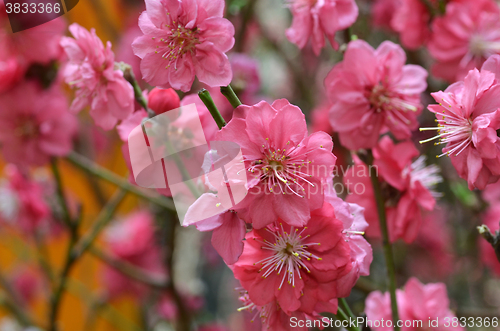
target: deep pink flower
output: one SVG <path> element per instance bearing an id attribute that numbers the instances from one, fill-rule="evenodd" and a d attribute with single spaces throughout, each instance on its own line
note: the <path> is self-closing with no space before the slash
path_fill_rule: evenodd
<path id="1" fill-rule="evenodd" d="M 3 93 L 14 87 L 17 82 L 21 79 L 24 72 L 22 67 L 19 63 L 14 57 L 11 57 L 7 59 L 0 59 L 0 93 Z"/>
<path id="2" fill-rule="evenodd" d="M 265 100 L 253 106 L 241 106 L 236 109 L 231 120 L 216 136 L 215 140 L 235 142 L 241 147 L 249 177 L 248 182 L 249 191 L 246 197 L 236 208 L 241 218 L 253 224 L 254 228 L 262 228 L 280 218 L 284 222 L 294 226 L 303 227 L 309 219 L 311 211 L 321 207 L 323 203 L 323 182 L 332 177 L 332 171 L 336 158 L 332 152 L 333 144 L 330 136 L 323 132 L 318 132 L 308 136 L 304 115 L 298 107 L 292 105 L 285 99 L 275 101 L 271 106 Z"/>
<path id="3" fill-rule="evenodd" d="M 77 130 L 77 122 L 75 116 L 68 112 L 67 99 L 58 86 L 54 85 L 48 89 L 43 89 L 34 82 L 23 82 L 10 91 L 0 96 L 0 136 L 1 150 L 5 160 L 12 163 L 27 165 L 44 165 L 49 162 L 50 156 L 64 156 L 72 149 L 72 139 L 75 135 Z"/>
<path id="4" fill-rule="evenodd" d="M 412 131 L 418 127 L 417 116 L 421 110 L 420 94 L 426 89 L 426 81 L 427 73 L 422 67 L 414 65 L 405 65 L 406 59 L 405 53 L 401 47 L 389 41 L 385 41 L 375 51 L 367 42 L 360 40 L 349 42 L 344 56 L 344 60 L 334 67 L 325 80 L 325 85 L 328 96 L 332 102 L 332 107 L 330 111 L 330 122 L 334 130 L 338 132 L 342 145 L 352 150 L 363 148 L 371 148 L 376 145 L 380 134 L 388 130 L 398 139 L 405 139 L 410 137 Z"/>
<path id="5" fill-rule="evenodd" d="M 415 331 L 423 329 L 430 330 L 465 330 L 459 326 L 446 325 L 446 317 L 450 322 L 455 316 L 449 308 L 449 302 L 446 287 L 443 283 L 436 283 L 424 285 L 415 278 L 410 278 L 406 284 L 404 290 L 396 290 L 400 318 L 403 322 L 402 331 Z M 373 327 L 369 326 L 376 331 L 388 331 L 393 330 L 393 327 L 376 327 L 383 318 L 385 322 L 392 319 L 389 292 L 383 293 L 376 291 L 369 294 L 366 300 L 366 304 L 365 311 L 367 315 L 367 319 L 374 323 Z M 434 321 L 439 320 L 436 325 L 428 323 Z M 417 321 L 421 321 L 421 326 L 416 324 Z"/>
<path id="6" fill-rule="evenodd" d="M 179 89 L 185 92 L 189 91 L 196 75 L 201 82 L 211 86 L 224 86 L 229 84 L 232 78 L 231 66 L 225 53 L 233 47 L 234 41 L 234 27 L 228 20 L 223 18 L 224 0 L 195 0 L 191 1 L 169 0 L 146 0 L 146 11 L 142 13 L 139 19 L 139 25 L 144 35 L 135 40 L 132 45 L 135 54 L 141 58 L 141 69 L 144 79 L 150 84 L 158 87 Z"/>
<path id="7" fill-rule="evenodd" d="M 437 127 L 420 129 L 421 131 L 428 130 L 438 130 L 438 134 L 434 137 L 421 142 L 425 142 L 439 138 L 438 144 L 445 144 L 441 156 L 449 156 L 460 177 L 466 180 L 470 189 L 484 189 L 487 184 L 495 182 L 500 178 L 500 139 L 497 135 L 496 130 L 500 129 L 500 87 L 497 83 L 498 79 L 495 75 L 500 69 L 500 55 L 494 55 L 486 62 L 480 72 L 476 69 L 470 71 L 463 81 L 450 85 L 444 92 L 440 91 L 431 94 L 438 104 L 429 105 L 427 109 L 436 114 L 437 122 Z"/>
<path id="8" fill-rule="evenodd" d="M 104 47 L 103 43 L 97 36 L 93 28 L 90 32 L 75 23 L 68 27 L 75 39 L 67 37 L 61 38 L 61 45 L 65 50 L 70 62 L 65 67 L 64 74 L 66 82 L 77 89 L 75 98 L 72 103 L 71 110 L 77 112 L 90 105 L 90 113 L 96 124 L 106 130 L 112 129 L 118 121 L 127 118 L 134 110 L 134 96 L 132 86 L 124 79 L 122 71 L 115 66 L 115 61 L 110 42 Z"/>
<path id="9" fill-rule="evenodd" d="M 386 197 L 386 208 L 387 220 L 391 242 L 401 238 L 410 243 L 416 238 L 422 220 L 421 209 L 432 210 L 435 204 L 435 197 L 439 195 L 433 191 L 435 185 L 442 180 L 438 174 L 439 168 L 434 165 L 425 167 L 425 157 L 421 156 L 412 162 L 419 154 L 412 142 L 406 141 L 395 145 L 390 138 L 385 135 L 381 140 L 378 146 L 373 150 L 374 162 L 381 185 Z M 370 225 L 367 230 L 367 235 L 373 237 L 380 237 L 379 223 L 374 195 L 369 175 L 368 167 L 356 158 L 355 162 L 356 166 L 353 170 L 346 173 L 344 181 L 350 192 L 346 200 L 360 205 L 366 209 L 365 217 Z"/>
<path id="10" fill-rule="evenodd" d="M 40 228 L 50 215 L 50 209 L 47 203 L 44 199 L 44 190 L 40 184 L 29 178 L 28 174 L 12 164 L 6 166 L 5 171 L 7 183 L 0 188 L 0 207 L 2 219 L 15 227 L 28 234 L 33 235 Z"/>
<path id="11" fill-rule="evenodd" d="M 426 44 L 431 34 L 429 27 L 431 16 L 427 7 L 422 1 L 416 0 L 402 0 L 397 8 L 391 21 L 391 25 L 394 30 L 399 33 L 400 40 L 402 45 L 409 49 L 416 49 L 425 44 Z M 433 0 L 428 2 L 432 4 Z"/>
<path id="12" fill-rule="evenodd" d="M 437 17 L 432 24 L 432 35 L 428 45 L 430 55 L 437 60 L 432 69 L 433 74 L 450 82 L 464 79 L 469 70 L 480 67 L 489 56 L 500 53 L 500 14 L 500 10 L 495 2 L 490 0 L 481 0 L 479 1 L 469 1 L 451 2 L 447 4 L 445 16 Z"/>
<path id="13" fill-rule="evenodd" d="M 172 88 L 167 89 L 163 89 L 155 88 L 148 93 L 148 107 L 152 109 L 156 114 L 160 114 L 170 110 L 172 110 L 180 107 L 180 99 L 178 95 Z"/>
<path id="14" fill-rule="evenodd" d="M 146 211 L 138 211 L 130 215 L 121 222 L 117 222 L 108 228 L 105 234 L 105 238 L 107 249 L 114 258 L 126 261 L 160 279 L 165 278 L 165 273 L 162 262 L 159 246 L 155 243 L 154 222 L 152 215 Z M 106 267 L 102 277 L 108 291 L 111 296 L 118 296 L 124 294 L 131 294 L 140 297 L 146 292 L 147 288 L 143 285 L 136 282 L 111 267 Z"/>
<path id="15" fill-rule="evenodd" d="M 348 28 L 356 21 L 358 14 L 358 8 L 354 0 L 291 0 L 289 6 L 293 16 L 292 26 L 286 32 L 287 38 L 301 49 L 305 47 L 310 38 L 314 53 L 318 56 L 325 43 L 325 36 L 330 42 L 333 48 L 338 49 L 338 45 L 335 39 L 335 32 Z"/>
<path id="16" fill-rule="evenodd" d="M 296 309 L 311 315 L 314 311 L 321 312 L 329 311 L 335 313 L 337 309 L 336 299 L 338 295 L 338 281 L 353 269 L 349 244 L 344 239 L 343 231 L 344 227 L 342 221 L 335 218 L 335 211 L 330 204 L 326 203 L 323 207 L 312 212 L 310 221 L 307 227 L 293 227 L 279 221 L 271 224 L 262 229 L 255 229 L 247 234 L 244 244 L 244 251 L 237 263 L 231 266 L 235 276 L 247 291 L 252 302 L 260 306 L 264 306 L 276 300 L 282 310 L 288 314 Z"/>

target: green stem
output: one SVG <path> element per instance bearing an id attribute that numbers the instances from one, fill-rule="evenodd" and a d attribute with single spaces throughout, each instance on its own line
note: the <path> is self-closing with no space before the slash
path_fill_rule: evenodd
<path id="1" fill-rule="evenodd" d="M 156 113 L 152 109 L 148 108 L 147 100 L 143 97 L 142 91 L 136 79 L 132 69 L 130 65 L 123 63 L 118 64 L 123 72 L 124 78 L 132 85 L 134 92 L 134 97 L 137 102 L 145 109 L 147 113 L 150 118 L 156 116 Z"/>
<path id="2" fill-rule="evenodd" d="M 346 313 L 341 309 L 343 308 L 338 307 L 337 314 L 335 314 L 336 318 L 341 321 L 347 321 L 349 322 L 349 318 Z M 347 330 L 352 331 L 359 331 L 358 328 L 349 326 L 349 323 L 347 323 L 348 326 L 346 328 Z"/>
<path id="3" fill-rule="evenodd" d="M 77 245 L 74 250 L 74 255 L 78 258 L 84 254 L 90 247 L 104 228 L 108 225 L 112 218 L 116 210 L 119 205 L 123 200 L 126 194 L 126 190 L 121 189 L 116 192 L 103 209 L 98 216 L 92 227 L 88 233 L 83 237 Z"/>
<path id="4" fill-rule="evenodd" d="M 59 169 L 56 158 L 51 158 L 51 167 L 55 181 L 56 181 L 56 187 L 57 195 L 59 202 L 60 207 L 61 205 L 63 216 L 63 220 L 66 226 L 71 229 L 75 226 L 72 223 L 71 218 L 66 200 L 64 196 L 63 187 Z"/>
<path id="5" fill-rule="evenodd" d="M 338 301 L 339 301 L 339 305 L 342 309 L 347 315 L 349 317 L 354 320 L 357 318 L 352 311 L 349 306 L 345 298 L 339 298 Z"/>
<path id="6" fill-rule="evenodd" d="M 74 165 L 98 177 L 116 185 L 121 188 L 131 193 L 165 208 L 172 211 L 175 211 L 175 207 L 173 201 L 150 190 L 146 191 L 132 184 L 127 180 L 121 177 L 81 155 L 75 152 L 70 152 L 66 158 Z"/>
<path id="7" fill-rule="evenodd" d="M 198 93 L 199 97 L 208 109 L 210 113 L 214 119 L 220 129 L 226 125 L 226 123 L 222 116 L 218 110 L 210 94 L 206 89 L 203 89 Z"/>
<path id="8" fill-rule="evenodd" d="M 230 85 L 226 86 L 221 86 L 220 89 L 221 92 L 227 99 L 233 107 L 234 108 L 236 108 L 242 104 Z"/>
<path id="9" fill-rule="evenodd" d="M 376 167 L 373 166 L 374 157 L 371 150 L 368 150 L 367 165 L 369 169 L 369 173 L 375 197 L 383 243 L 383 249 L 386 262 L 387 272 L 389 284 L 389 289 L 391 301 L 391 306 L 394 331 L 399 331 L 400 327 L 396 324 L 399 319 L 398 308 L 396 294 L 396 286 L 395 267 L 392 248 L 392 244 L 390 243 L 386 217 L 385 204 L 381 189 Z"/>
<path id="10" fill-rule="evenodd" d="M 126 276 L 137 281 L 152 287 L 160 289 L 164 289 L 168 286 L 167 281 L 163 276 L 158 277 L 153 275 L 142 269 L 137 267 L 134 265 L 125 261 L 116 259 L 110 256 L 101 250 L 94 246 L 89 247 L 89 253 L 100 260 Z"/>

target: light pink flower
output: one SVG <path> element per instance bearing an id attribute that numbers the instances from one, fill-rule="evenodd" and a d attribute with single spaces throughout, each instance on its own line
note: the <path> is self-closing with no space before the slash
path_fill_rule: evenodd
<path id="1" fill-rule="evenodd" d="M 469 1 L 451 2 L 447 4 L 445 15 L 435 19 L 432 24 L 432 35 L 428 45 L 431 56 L 437 61 L 432 69 L 433 74 L 450 82 L 464 79 L 469 70 L 480 67 L 489 56 L 500 53 L 500 10 L 495 2 L 490 0 L 482 0 L 478 1 Z"/>
<path id="2" fill-rule="evenodd" d="M 449 308 L 449 302 L 446 287 L 443 283 L 434 283 L 425 285 L 421 283 L 415 278 L 410 278 L 406 284 L 403 290 L 396 290 L 400 318 L 403 322 L 402 331 L 415 331 L 423 329 L 430 330 L 464 330 L 461 326 L 446 325 L 446 317 L 450 322 L 455 316 Z M 383 293 L 376 291 L 369 294 L 366 300 L 366 304 L 365 311 L 367 315 L 367 319 L 379 324 L 383 317 L 385 322 L 392 319 L 389 292 Z M 376 323 L 373 327 L 369 326 L 376 331 L 388 331 L 393 330 L 393 327 L 375 327 Z M 415 322 L 420 320 L 422 324 L 419 327 Z M 428 322 L 438 320 L 435 325 Z"/>
<path id="3" fill-rule="evenodd" d="M 273 223 L 262 229 L 254 229 L 246 235 L 243 253 L 237 263 L 231 266 L 234 274 L 248 292 L 249 297 L 254 304 L 264 306 L 275 301 L 286 314 L 299 310 L 308 314 L 329 311 L 336 314 L 338 294 L 345 291 L 339 291 L 339 279 L 347 275 L 353 267 L 350 248 L 343 235 L 344 226 L 342 222 L 335 218 L 335 212 L 331 204 L 325 203 L 323 207 L 312 212 L 310 221 L 307 227 L 294 227 L 280 221 Z"/>
<path id="4" fill-rule="evenodd" d="M 134 93 L 131 85 L 123 78 L 123 72 L 116 67 L 110 41 L 105 47 L 92 28 L 90 32 L 75 23 L 68 27 L 75 39 L 67 37 L 61 38 L 61 44 L 70 60 L 63 71 L 67 83 L 77 89 L 75 98 L 71 106 L 71 110 L 77 112 L 90 105 L 90 113 L 96 124 L 106 130 L 112 129 L 118 121 L 127 118 L 134 110 Z"/>
<path id="5" fill-rule="evenodd" d="M 448 155 L 460 177 L 466 180 L 470 189 L 484 189 L 487 184 L 495 182 L 500 178 L 500 139 L 497 135 L 496 130 L 500 129 L 500 86 L 497 82 L 499 76 L 494 75 L 500 71 L 500 55 L 494 55 L 486 62 L 480 72 L 476 69 L 470 71 L 463 81 L 450 85 L 444 92 L 440 91 L 431 94 L 438 104 L 428 106 L 428 110 L 436 114 L 437 127 L 420 129 L 421 131 L 428 130 L 438 130 L 438 135 L 420 142 L 426 142 L 439 139 L 438 144 L 445 144 L 441 156 Z"/>
<path id="6" fill-rule="evenodd" d="M 442 180 L 438 173 L 439 169 L 435 166 L 425 166 L 425 157 L 421 156 L 414 160 L 419 154 L 412 142 L 408 141 L 394 144 L 389 137 L 384 136 L 377 147 L 373 151 L 374 163 L 386 200 L 386 210 L 389 233 L 391 241 L 396 241 L 399 237 L 409 243 L 413 241 L 417 235 L 422 221 L 421 208 L 425 210 L 433 210 L 435 203 L 435 197 L 440 195 L 433 191 L 435 185 Z M 348 202 L 356 203 L 364 207 L 366 211 L 365 217 L 370 225 L 367 230 L 367 235 L 374 237 L 380 237 L 379 223 L 374 195 L 367 166 L 356 158 L 355 160 L 356 166 L 355 170 L 347 172 L 344 181 L 350 192 L 347 198 Z"/>
<path id="7" fill-rule="evenodd" d="M 211 86 L 224 86 L 229 84 L 232 78 L 231 66 L 225 52 L 229 51 L 234 45 L 234 27 L 228 20 L 223 18 L 224 0 L 194 0 L 190 1 L 170 0 L 166 1 L 158 0 L 146 0 L 146 11 L 142 13 L 139 19 L 139 25 L 144 35 L 135 40 L 133 44 L 134 53 L 141 58 L 141 69 L 144 79 L 150 84 L 158 87 L 179 89 L 185 92 L 189 91 L 196 75 L 201 82 Z"/>
<path id="8" fill-rule="evenodd" d="M 335 39 L 335 32 L 348 28 L 356 21 L 358 14 L 358 8 L 354 0 L 290 0 L 290 9 L 293 15 L 293 20 L 292 25 L 286 32 L 287 38 L 301 49 L 305 47 L 310 38 L 314 53 L 318 56 L 325 43 L 325 35 L 330 42 L 333 48 L 338 49 L 338 45 Z"/>
<path id="9" fill-rule="evenodd" d="M 422 67 L 414 65 L 405 65 L 406 55 L 401 47 L 389 41 L 385 41 L 375 51 L 367 42 L 360 40 L 349 42 L 343 60 L 332 69 L 325 80 L 325 86 L 332 105 L 330 112 L 330 122 L 334 131 L 339 132 L 339 137 L 342 145 L 352 150 L 363 148 L 371 148 L 375 146 L 381 133 L 389 131 L 398 139 L 408 139 L 411 135 L 411 131 L 417 128 L 418 123 L 416 118 L 422 109 L 420 95 L 426 88 L 426 82 L 427 72 Z"/>
<path id="10" fill-rule="evenodd" d="M 430 37 L 431 33 L 429 27 L 431 16 L 427 7 L 422 1 L 416 0 L 402 0 L 397 8 L 391 21 L 391 26 L 399 35 L 402 45 L 409 49 L 416 49 L 423 45 L 425 45 Z M 430 5 L 434 3 L 433 1 L 429 1 Z"/>
<path id="11" fill-rule="evenodd" d="M 308 136 L 304 115 L 298 107 L 292 105 L 285 99 L 275 101 L 271 106 L 265 100 L 253 106 L 241 106 L 236 109 L 231 120 L 216 136 L 215 140 L 235 142 L 241 147 L 249 177 L 248 182 L 248 195 L 236 208 L 241 218 L 253 224 L 254 228 L 262 228 L 280 219 L 290 225 L 302 227 L 309 221 L 311 211 L 321 207 L 323 203 L 323 182 L 332 177 L 332 171 L 336 158 L 332 152 L 333 144 L 330 136 L 323 132 L 318 132 Z"/>
<path id="12" fill-rule="evenodd" d="M 68 112 L 67 99 L 56 84 L 48 89 L 42 89 L 36 82 L 23 82 L 7 93 L 0 95 L 0 142 L 2 146 L 1 150 L 5 160 L 12 163 L 27 165 L 44 165 L 48 163 L 51 156 L 64 156 L 72 149 L 72 140 L 77 130 L 77 122 L 75 116 Z"/>
<path id="13" fill-rule="evenodd" d="M 163 279 L 165 275 L 159 246 L 155 242 L 154 221 L 152 215 L 146 211 L 138 211 L 130 215 L 122 221 L 114 224 L 106 230 L 105 238 L 107 249 L 113 257 L 130 263 L 155 277 Z M 114 297 L 125 294 L 131 294 L 138 297 L 142 297 L 145 293 L 147 289 L 144 285 L 138 283 L 133 280 L 128 278 L 118 271 L 110 267 L 106 267 L 103 274 L 103 280 L 110 295 Z"/>

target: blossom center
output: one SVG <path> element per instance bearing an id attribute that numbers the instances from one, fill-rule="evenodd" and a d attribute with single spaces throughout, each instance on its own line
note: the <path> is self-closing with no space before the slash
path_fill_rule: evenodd
<path id="1" fill-rule="evenodd" d="M 187 53 L 193 53 L 196 45 L 200 43 L 198 36 L 198 32 L 197 28 L 191 29 L 187 28 L 179 22 L 173 21 L 172 25 L 166 24 L 165 27 L 169 35 L 165 38 L 161 38 L 158 42 L 155 53 L 161 53 L 163 58 L 168 61 L 166 66 L 166 70 L 173 65 L 177 71 L 177 63 L 178 59 L 183 57 Z M 152 40 L 156 40 L 154 36 Z"/>
<path id="2" fill-rule="evenodd" d="M 492 55 L 500 52 L 500 41 L 492 41 L 488 40 L 480 34 L 476 34 L 471 37 L 469 44 L 469 49 L 470 57 L 482 59 L 483 58 L 487 58 Z"/>
<path id="3" fill-rule="evenodd" d="M 306 159 L 305 153 L 294 153 L 300 146 L 298 145 L 289 149 L 275 149 L 263 143 L 264 152 L 262 158 L 251 160 L 252 165 L 246 169 L 253 174 L 255 174 L 255 178 L 260 180 L 266 186 L 269 191 L 284 194 L 291 193 L 301 197 L 306 197 L 302 194 L 305 190 L 305 185 L 316 186 L 305 178 L 313 176 L 309 174 L 303 168 L 313 162 Z M 287 141 L 287 146 L 291 143 Z M 265 139 L 267 144 L 268 138 Z"/>
<path id="4" fill-rule="evenodd" d="M 472 143 L 472 119 L 458 115 L 465 113 L 461 104 L 458 109 L 442 99 L 442 103 L 439 104 L 443 109 L 442 113 L 436 113 L 437 120 L 436 118 L 437 127 L 420 128 L 419 130 L 422 131 L 436 130 L 438 134 L 431 138 L 419 142 L 424 143 L 437 139 L 439 140 L 434 145 L 446 144 L 447 151 L 437 157 L 441 157 L 445 155 L 449 156 L 453 154 L 457 156 Z"/>
<path id="5" fill-rule="evenodd" d="M 426 166 L 426 161 L 427 157 L 423 155 L 416 160 L 408 167 L 403 170 L 403 176 L 410 176 L 410 184 L 412 188 L 417 181 L 421 183 L 424 187 L 428 189 L 432 196 L 436 197 L 440 197 L 442 194 L 436 191 L 436 185 L 442 182 L 442 178 L 439 174 L 439 167 L 434 164 Z"/>
<path id="6" fill-rule="evenodd" d="M 262 278 L 266 278 L 275 272 L 279 275 L 283 272 L 284 274 L 278 289 L 281 290 L 285 280 L 295 288 L 295 278 L 302 279 L 301 270 L 310 273 L 310 270 L 304 262 L 304 259 L 308 261 L 312 259 L 321 261 L 321 258 L 308 251 L 310 247 L 316 245 L 321 245 L 321 243 L 314 243 L 306 242 L 310 235 L 304 235 L 308 228 L 306 226 L 301 230 L 291 227 L 290 233 L 285 231 L 281 223 L 274 226 L 265 228 L 265 230 L 272 234 L 274 238 L 273 241 L 253 239 L 258 241 L 263 245 L 260 249 L 272 251 L 270 256 L 254 264 L 261 264 L 262 268 L 258 271 L 263 273 Z"/>

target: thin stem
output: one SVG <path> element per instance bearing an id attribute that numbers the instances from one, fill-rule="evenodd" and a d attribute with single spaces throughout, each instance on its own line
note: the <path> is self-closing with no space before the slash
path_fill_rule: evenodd
<path id="1" fill-rule="evenodd" d="M 338 307 L 337 314 L 335 314 L 336 318 L 341 321 L 346 321 L 350 322 L 349 319 L 349 318 L 342 308 Z M 347 323 L 347 325 L 346 329 L 350 331 L 359 331 L 358 328 L 349 326 L 350 323 Z"/>
<path id="2" fill-rule="evenodd" d="M 242 104 L 230 85 L 226 86 L 221 86 L 220 89 L 221 92 L 227 99 L 233 107 L 234 108 L 236 108 Z"/>
<path id="3" fill-rule="evenodd" d="M 367 164 L 377 206 L 378 215 L 383 242 L 383 249 L 386 262 L 387 272 L 389 284 L 389 289 L 391 300 L 391 306 L 394 331 L 399 331 L 400 329 L 397 323 L 399 319 L 398 308 L 396 296 L 396 287 L 395 268 L 392 247 L 392 245 L 389 240 L 389 236 L 386 217 L 385 204 L 377 174 L 377 169 L 373 165 L 374 156 L 370 149 L 367 156 Z"/>
<path id="4" fill-rule="evenodd" d="M 357 317 L 354 314 L 350 308 L 345 298 L 340 298 L 338 299 L 339 305 L 342 309 L 347 315 L 349 317 L 354 320 L 356 320 Z"/>
<path id="5" fill-rule="evenodd" d="M 98 216 L 92 227 L 88 233 L 82 238 L 75 248 L 74 254 L 77 258 L 84 254 L 90 247 L 104 228 L 107 226 L 112 219 L 114 213 L 119 205 L 123 200 L 126 194 L 126 190 L 121 189 L 116 192 L 103 209 Z"/>
<path id="6" fill-rule="evenodd" d="M 66 200 L 64 196 L 63 187 L 59 169 L 56 158 L 51 158 L 51 167 L 56 184 L 56 188 L 58 200 L 63 213 L 63 220 L 65 224 L 68 228 L 73 228 L 74 226 L 72 223 L 71 218 Z"/>
<path id="7" fill-rule="evenodd" d="M 156 116 L 156 113 L 152 109 L 148 108 L 147 101 L 142 94 L 142 90 L 139 85 L 136 79 L 132 69 L 130 65 L 124 63 L 120 63 L 116 65 L 119 65 L 123 73 L 124 78 L 133 86 L 135 100 L 145 109 L 147 113 L 150 118 Z"/>
<path id="8" fill-rule="evenodd" d="M 95 163 L 84 156 L 74 152 L 70 152 L 66 158 L 74 165 L 98 177 L 116 185 L 121 188 L 131 193 L 165 208 L 172 211 L 175 211 L 175 207 L 173 201 L 150 190 L 146 191 L 132 184 L 127 180 L 119 176 L 105 168 Z"/>
<path id="9" fill-rule="evenodd" d="M 210 94 L 206 89 L 203 89 L 198 93 L 199 97 L 208 109 L 210 113 L 214 119 L 220 130 L 221 129 L 226 125 L 226 123 L 216 106 Z"/>
<path id="10" fill-rule="evenodd" d="M 165 289 L 168 285 L 166 278 L 163 276 L 158 277 L 128 262 L 114 258 L 110 256 L 95 246 L 91 246 L 89 249 L 89 253 L 100 260 L 126 276 L 137 281 L 152 287 L 160 289 Z"/>

